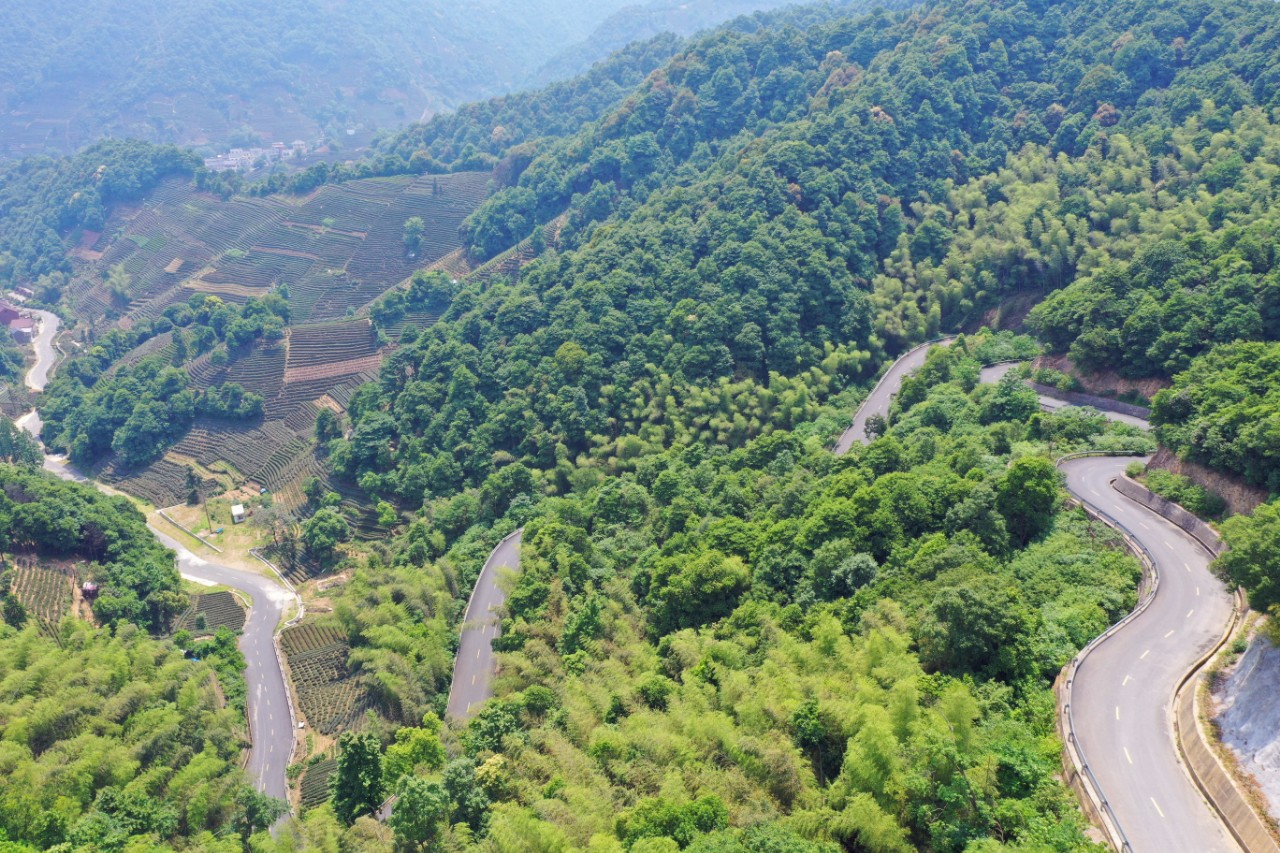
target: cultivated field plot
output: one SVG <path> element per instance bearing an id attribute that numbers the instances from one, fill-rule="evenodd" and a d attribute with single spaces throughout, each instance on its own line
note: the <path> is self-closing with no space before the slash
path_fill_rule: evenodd
<path id="1" fill-rule="evenodd" d="M 106 483 L 129 494 L 142 499 L 157 507 L 163 508 L 185 502 L 189 493 L 187 482 L 188 467 L 166 456 L 158 460 L 145 468 L 132 470 L 121 467 L 113 454 L 104 465 L 94 471 L 87 472 Z M 201 494 L 214 494 L 220 485 L 217 481 L 207 479 L 200 481 Z"/>
<path id="2" fill-rule="evenodd" d="M 55 637 L 58 624 L 71 608 L 75 578 L 72 570 L 42 566 L 32 558 L 18 557 L 16 567 L 10 570 L 10 581 L 12 593 L 27 610 L 29 618 L 35 621 L 46 635 Z"/>
<path id="3" fill-rule="evenodd" d="M 75 313 L 83 320 L 100 323 L 104 317 L 156 317 L 167 307 L 204 291 L 237 303 L 281 285 L 288 285 L 295 323 L 342 318 L 349 309 L 359 309 L 421 268 L 460 250 L 459 226 L 489 193 L 490 173 L 476 172 L 437 176 L 376 178 L 322 187 L 302 200 L 286 197 L 219 199 L 180 181 L 165 182 L 141 207 L 116 212 L 102 232 L 119 237 L 98 239 L 92 249 L 96 260 L 85 259 L 68 291 Z M 418 253 L 409 258 L 403 243 L 404 222 L 415 215 L 426 225 Z M 106 286 L 107 270 L 121 264 L 128 277 L 127 292 L 110 292 Z"/>
<path id="4" fill-rule="evenodd" d="M 281 635 L 281 644 L 288 661 L 301 710 L 312 727 L 325 735 L 334 735 L 352 726 L 371 705 L 367 692 L 356 677 L 350 673 L 347 663 L 350 650 L 345 637 L 336 627 L 305 623 L 285 630 Z"/>
<path id="5" fill-rule="evenodd" d="M 243 630 L 246 619 L 245 610 L 232 592 L 225 591 L 195 595 L 192 607 L 176 620 L 173 626 L 173 631 L 187 630 L 199 635 L 205 633 L 212 634 L 222 627 L 226 627 L 237 633 Z M 204 628 L 199 627 L 203 621 Z"/>
<path id="6" fill-rule="evenodd" d="M 370 321 L 363 319 L 358 321 L 307 326 L 296 326 L 290 329 L 289 338 L 287 370 L 355 359 L 375 354 L 378 349 L 377 335 Z"/>
<path id="7" fill-rule="evenodd" d="M 329 798 L 330 793 L 329 786 L 330 778 L 337 770 L 337 761 L 335 757 L 326 757 L 306 767 L 300 780 L 300 800 L 303 810 L 323 805 Z"/>
<path id="8" fill-rule="evenodd" d="M 187 370 L 194 386 L 202 390 L 227 383 L 238 383 L 248 391 L 258 394 L 268 401 L 278 394 L 283 386 L 287 352 L 284 342 L 259 343 L 247 352 L 232 352 L 233 359 L 223 366 L 219 367 L 212 364 L 207 354 L 198 357 L 188 365 Z"/>

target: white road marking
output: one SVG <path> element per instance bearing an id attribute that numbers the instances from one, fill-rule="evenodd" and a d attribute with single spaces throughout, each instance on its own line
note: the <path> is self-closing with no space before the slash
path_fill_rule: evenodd
<path id="1" fill-rule="evenodd" d="M 1122 686 L 1127 686 L 1127 683 L 1131 680 L 1131 676 L 1130 675 L 1126 675 L 1122 683 Z"/>
<path id="2" fill-rule="evenodd" d="M 1115 708 L 1115 716 L 1116 720 L 1120 720 L 1120 709 L 1118 705 Z"/>
<path id="3" fill-rule="evenodd" d="M 1190 564 L 1184 561 L 1184 565 L 1187 571 L 1190 572 L 1192 571 Z"/>
<path id="4" fill-rule="evenodd" d="M 1152 796 L 1151 801 L 1156 810 L 1163 819 L 1165 816 L 1159 805 Z"/>
<path id="5" fill-rule="evenodd" d="M 1149 648 L 1148 650 L 1144 651 L 1140 657 L 1140 659 L 1145 659 L 1149 653 L 1150 652 Z"/>
<path id="6" fill-rule="evenodd" d="M 1133 763 L 1131 756 L 1127 748 L 1123 748 L 1124 753 L 1128 763 L 1132 765 Z"/>
<path id="7" fill-rule="evenodd" d="M 1146 522 L 1139 519 L 1137 523 L 1145 530 L 1149 531 L 1152 529 L 1146 523 Z"/>
<path id="8" fill-rule="evenodd" d="M 1194 609 L 1192 609 L 1188 611 L 1187 616 L 1186 618 L 1190 618 L 1193 614 L 1194 613 Z"/>
<path id="9" fill-rule="evenodd" d="M 1167 632 L 1163 637 L 1167 638 L 1173 634 L 1175 630 L 1171 630 Z"/>
<path id="10" fill-rule="evenodd" d="M 1196 595 L 1199 596 L 1200 594 L 1200 588 L 1198 587 L 1196 587 Z"/>
<path id="11" fill-rule="evenodd" d="M 477 676 L 477 674 L 473 674 L 473 676 L 471 680 L 471 684 L 474 686 L 476 682 Z"/>

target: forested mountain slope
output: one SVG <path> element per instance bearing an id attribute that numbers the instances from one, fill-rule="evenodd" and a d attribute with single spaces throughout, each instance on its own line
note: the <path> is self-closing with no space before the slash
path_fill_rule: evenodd
<path id="1" fill-rule="evenodd" d="M 1190 224 L 1179 258 L 1196 248 L 1227 263 L 1252 243 L 1233 236 L 1266 214 L 1275 155 L 1267 110 L 1276 98 L 1276 17 L 1269 5 L 1113 4 L 1067 3 L 1038 5 L 1030 15 L 989 3 L 962 10 L 946 6 L 793 30 L 726 33 L 675 59 L 608 117 L 552 145 L 468 219 L 467 238 L 481 258 L 500 252 L 552 217 L 565 216 L 558 252 L 541 256 L 513 286 L 464 289 L 441 324 L 393 357 L 384 371 L 379 405 L 361 405 L 350 450 L 336 453 L 338 467 L 410 502 L 484 479 L 498 450 L 544 468 L 590 453 L 605 459 L 626 443 L 679 441 L 679 423 L 704 417 L 693 436 L 751 435 L 788 423 L 787 407 L 748 414 L 726 402 L 753 382 L 772 383 L 778 394 L 822 363 L 834 390 L 859 378 L 882 357 L 941 330 L 977 320 L 1008 294 L 1050 290 L 1080 278 L 1032 317 L 1054 347 L 1092 341 L 1090 330 L 1051 331 L 1050 312 L 1093 278 L 1169 253 L 1160 240 Z M 1201 299 L 1222 285 L 1201 264 L 1187 263 L 1207 283 L 1161 309 Z M 1217 163 L 1262 179 L 1223 183 Z M 1190 357 L 1216 338 L 1193 330 Z M 1206 316 L 1189 308 L 1170 314 L 1170 323 Z M 693 415 L 705 393 L 719 414 Z M 1260 271 L 1270 269 L 1270 248 L 1256 253 Z M 1129 355 L 1130 370 L 1149 373 L 1151 367 Z"/>
<path id="2" fill-rule="evenodd" d="M 304 533 L 350 574 L 326 591 L 334 611 L 304 624 L 340 635 L 367 718 L 343 739 L 332 806 L 307 813 L 299 844 L 321 849 L 339 835 L 364 850 L 430 844 L 460 849 L 728 850 L 1090 850 L 1083 826 L 1060 785 L 1049 682 L 1063 662 L 1132 604 L 1137 567 L 1095 526 L 1064 510 L 1051 454 L 1086 448 L 1150 451 L 1151 439 L 1082 411 L 1047 415 L 1015 380 L 979 387 L 978 366 L 1035 352 L 1032 341 L 980 333 L 936 354 L 901 391 L 886 435 L 840 460 L 825 451 L 858 397 L 890 357 L 939 332 L 978 327 L 1011 299 L 1040 301 L 1027 326 L 1085 368 L 1108 364 L 1137 377 L 1187 372 L 1155 407 L 1160 434 L 1176 445 L 1204 448 L 1237 465 L 1265 452 L 1267 432 L 1238 428 L 1271 402 L 1264 378 L 1214 384 L 1272 338 L 1280 9 L 1263 1 L 936 2 L 911 10 L 722 29 L 685 45 L 666 63 L 661 40 L 578 82 L 477 107 L 400 134 L 362 171 L 314 172 L 293 188 L 376 174 L 493 169 L 493 191 L 462 224 L 468 266 L 496 258 L 491 276 L 423 272 L 369 308 L 381 330 L 430 302 L 440 321 L 400 337 L 374 380 L 348 391 L 314 426 L 331 485 L 306 491 Z M 203 299 L 165 307 L 165 319 L 107 333 L 50 388 L 54 441 L 89 455 L 155 452 L 200 404 L 253 418 L 254 400 L 232 389 L 234 365 L 259 365 L 289 320 L 294 290 L 287 285 L 232 305 Z M 524 525 L 523 575 L 512 583 L 497 696 L 463 731 L 441 733 L 443 646 L 483 558 L 497 538 Z M 203 373 L 178 340 L 226 353 L 224 384 L 187 389 L 174 361 Z M 376 507 L 386 543 L 348 545 L 351 494 Z M 353 819 L 399 792 L 389 830 Z M 174 347 L 137 352 L 142 328 Z"/>
<path id="3" fill-rule="evenodd" d="M 236 0 L 171 3 L 124 0 L 16 0 L 0 9 L 0 95 L 6 110 L 0 125 L 0 154 L 13 156 L 50 150 L 70 151 L 107 135 L 189 144 L 220 143 L 264 137 L 269 141 L 313 140 L 324 134 L 345 141 L 347 127 L 363 130 L 399 126 L 463 102 L 513 90 L 528 73 L 564 47 L 587 37 L 595 25 L 625 5 L 624 0 L 602 0 L 585 5 L 554 0 L 514 3 L 502 0 L 463 4 L 433 2 L 308 3 L 295 0 L 266 4 Z"/>

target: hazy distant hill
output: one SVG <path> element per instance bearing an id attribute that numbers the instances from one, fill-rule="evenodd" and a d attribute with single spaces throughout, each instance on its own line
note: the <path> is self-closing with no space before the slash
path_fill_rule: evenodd
<path id="1" fill-rule="evenodd" d="M 12 0 L 0 5 L 0 155 L 17 156 L 47 150 L 72 150 L 105 135 L 131 136 L 159 142 L 224 145 L 229 141 L 314 139 L 325 132 L 351 143 L 367 139 L 372 128 L 401 125 L 463 102 L 511 90 L 558 51 L 584 38 L 627 0 L 594 0 L 589 5 L 565 0 L 480 0 L 463 4 L 432 0 L 321 0 L 280 0 L 272 4 L 240 0 L 195 0 L 179 3 L 151 0 Z"/>
<path id="2" fill-rule="evenodd" d="M 634 3 L 619 10 L 607 18 L 584 40 L 560 51 L 533 75 L 530 82 L 545 84 L 581 73 L 605 53 L 664 32 L 685 36 L 717 25 L 740 15 L 771 10 L 794 4 L 797 0 L 651 0 L 645 3 Z M 833 6 L 847 5 L 833 2 Z"/>

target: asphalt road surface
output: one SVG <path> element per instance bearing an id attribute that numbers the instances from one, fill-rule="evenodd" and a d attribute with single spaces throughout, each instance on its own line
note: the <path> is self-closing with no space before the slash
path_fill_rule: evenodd
<path id="1" fill-rule="evenodd" d="M 1071 460 L 1062 465 L 1072 494 L 1117 519 L 1152 554 L 1160 574 L 1160 585 L 1154 600 L 1144 612 L 1089 653 L 1077 670 L 1072 691 L 1073 721 L 1079 746 L 1136 853 L 1172 851 L 1234 851 L 1239 849 L 1179 762 L 1172 725 L 1172 695 L 1176 683 L 1221 636 L 1232 615 L 1232 600 L 1224 586 L 1207 568 L 1212 558 L 1196 540 L 1167 520 L 1114 490 L 1110 481 L 1122 475 L 1130 458 L 1096 457 Z"/>
<path id="2" fill-rule="evenodd" d="M 493 696 L 492 680 L 497 671 L 497 661 L 491 645 L 500 630 L 499 612 L 507 597 L 498 584 L 504 568 L 518 571 L 522 531 L 518 531 L 499 543 L 487 559 L 477 580 L 464 615 L 462 632 L 447 704 L 447 717 L 459 721 L 467 721 L 473 709 Z"/>
<path id="3" fill-rule="evenodd" d="M 903 378 L 924 364 L 929 350 L 935 345 L 949 345 L 954 339 L 948 338 L 931 345 L 918 347 L 905 354 L 892 364 L 857 410 L 852 425 L 843 432 L 834 449 L 835 455 L 844 455 L 856 443 L 869 444 L 865 429 L 867 420 L 873 415 L 887 416 L 892 398 L 899 392 Z"/>
<path id="4" fill-rule="evenodd" d="M 160 542 L 176 552 L 178 569 L 184 578 L 206 585 L 222 585 L 241 591 L 253 603 L 238 645 L 245 654 L 251 745 L 247 771 L 259 789 L 270 796 L 287 799 L 287 772 L 294 736 L 290 711 L 290 698 L 275 647 L 274 635 L 286 607 L 295 597 L 277 582 L 263 575 L 212 563 L 197 556 L 180 543 L 152 526 L 152 532 Z M 38 361 L 27 377 L 29 387 L 43 386 L 53 363 L 52 336 L 56 325 L 47 321 L 49 347 L 38 351 Z M 65 458 L 46 454 L 43 467 L 63 479 L 78 482 L 91 482 L 68 464 Z M 42 425 L 38 413 L 34 410 L 18 419 L 17 424 L 34 436 L 38 436 Z"/>
<path id="5" fill-rule="evenodd" d="M 26 379 L 26 386 L 34 391 L 43 391 L 47 383 L 49 374 L 57 360 L 53 344 L 61 320 L 56 315 L 46 311 L 32 309 L 31 313 L 40 317 L 40 331 L 33 344 L 37 359 L 36 363 L 28 372 Z"/>
<path id="6" fill-rule="evenodd" d="M 1180 763 L 1172 722 L 1172 699 L 1175 686 L 1200 657 L 1217 642 L 1229 621 L 1233 603 L 1224 585 L 1207 570 L 1212 558 L 1199 543 L 1175 525 L 1110 487 L 1111 481 L 1122 474 L 1132 457 L 1088 457 L 1063 463 L 1068 489 L 1079 499 L 1117 519 L 1152 554 L 1161 578 L 1158 593 L 1144 612 L 1090 652 L 1076 672 L 1072 693 L 1073 723 L 1081 753 L 1089 765 L 1135 852 L 1200 851 L 1239 851 L 1238 847 Z M 903 377 L 924 362 L 925 350 L 916 350 L 893 366 L 861 408 L 836 450 L 843 453 L 855 441 L 866 441 L 862 426 L 871 414 L 885 415 Z M 994 365 L 981 371 L 982 382 L 997 382 L 1013 365 Z M 1145 420 L 1103 411 L 1107 418 L 1149 429 Z M 1041 394 L 1041 407 L 1055 411 L 1070 404 Z"/>

